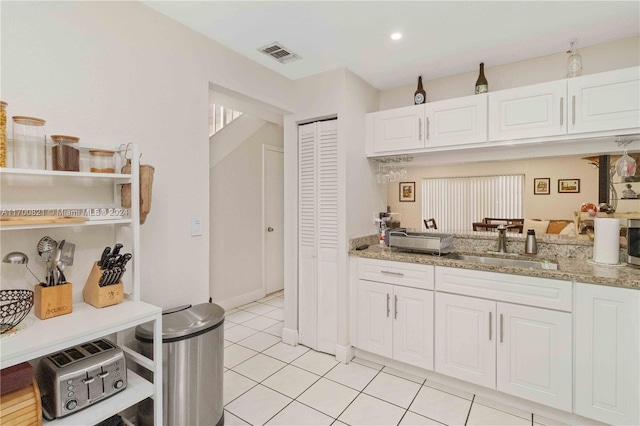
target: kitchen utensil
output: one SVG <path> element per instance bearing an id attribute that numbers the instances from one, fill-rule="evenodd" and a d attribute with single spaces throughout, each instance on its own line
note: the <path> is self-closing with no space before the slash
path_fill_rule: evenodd
<path id="1" fill-rule="evenodd" d="M 70 242 L 66 241 L 63 247 L 60 248 L 61 250 L 60 260 L 67 266 L 73 266 L 73 263 L 75 251 L 75 244 Z"/>
<path id="2" fill-rule="evenodd" d="M 111 250 L 110 247 L 107 246 L 103 251 L 102 255 L 101 255 L 100 259 L 97 264 L 100 268 L 100 269 L 104 269 L 105 264 L 106 260 L 108 257 Z"/>
<path id="3" fill-rule="evenodd" d="M 55 240 L 48 236 L 43 236 L 40 240 L 37 245 L 38 254 L 46 261 L 44 262 L 49 262 L 51 254 L 53 250 L 59 244 Z"/>
<path id="4" fill-rule="evenodd" d="M 113 251 L 111 255 L 111 257 L 116 257 L 119 253 L 123 246 L 123 244 L 119 243 L 117 243 L 114 247 Z"/>
<path id="5" fill-rule="evenodd" d="M 64 262 L 60 261 L 57 266 L 57 269 L 59 273 L 59 280 L 58 284 L 66 284 L 66 278 L 64 274 L 65 264 Z"/>
<path id="6" fill-rule="evenodd" d="M 11 252 L 4 256 L 2 260 L 3 263 L 16 264 L 24 264 L 26 268 L 36 279 L 38 283 L 40 282 L 39 278 L 28 268 L 28 258 L 26 254 L 19 252 Z"/>

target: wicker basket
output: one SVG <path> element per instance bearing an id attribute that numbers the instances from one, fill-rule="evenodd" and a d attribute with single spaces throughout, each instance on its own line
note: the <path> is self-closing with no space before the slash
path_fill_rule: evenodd
<path id="1" fill-rule="evenodd" d="M 0 335 L 7 332 L 18 325 L 27 315 L 33 306 L 34 300 L 34 293 L 30 290 L 14 290 L 0 290 Z"/>

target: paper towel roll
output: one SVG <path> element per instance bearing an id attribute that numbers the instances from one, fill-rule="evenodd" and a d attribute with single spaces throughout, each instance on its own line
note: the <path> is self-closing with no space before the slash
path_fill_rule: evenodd
<path id="1" fill-rule="evenodd" d="M 607 264 L 619 264 L 620 224 L 620 220 L 613 218 L 594 218 L 594 234 L 593 261 L 598 263 Z"/>

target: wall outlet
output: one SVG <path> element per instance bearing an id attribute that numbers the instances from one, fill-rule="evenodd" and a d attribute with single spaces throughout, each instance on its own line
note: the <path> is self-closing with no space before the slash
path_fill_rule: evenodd
<path id="1" fill-rule="evenodd" d="M 191 236 L 201 236 L 203 235 L 202 224 L 202 220 L 201 216 L 193 216 L 191 220 Z"/>

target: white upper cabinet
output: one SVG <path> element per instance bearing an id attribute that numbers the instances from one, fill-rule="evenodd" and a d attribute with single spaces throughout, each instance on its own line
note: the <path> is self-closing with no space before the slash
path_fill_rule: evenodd
<path id="1" fill-rule="evenodd" d="M 604 73 L 589 75 L 568 80 L 569 120 L 568 133 L 579 133 L 640 128 L 640 67 L 632 67 Z"/>
<path id="2" fill-rule="evenodd" d="M 445 151 L 448 146 L 454 149 L 478 148 L 480 143 L 501 142 L 494 146 L 503 146 L 505 140 L 514 143 L 531 143 L 561 141 L 640 133 L 640 66 L 623 69 L 477 95 L 366 114 L 366 151 L 369 156 L 393 154 Z"/>
<path id="3" fill-rule="evenodd" d="M 478 143 L 487 142 L 487 94 L 482 94 L 426 104 L 426 148 Z"/>
<path id="4" fill-rule="evenodd" d="M 425 104 L 412 106 L 368 114 L 367 119 L 367 128 L 372 134 L 366 136 L 373 141 L 373 153 L 381 153 L 412 150 L 424 148 L 425 144 Z"/>
<path id="5" fill-rule="evenodd" d="M 512 140 L 560 135 L 564 135 L 567 131 L 566 108 L 566 80 L 552 82 L 489 93 L 489 140 L 493 141 Z"/>

